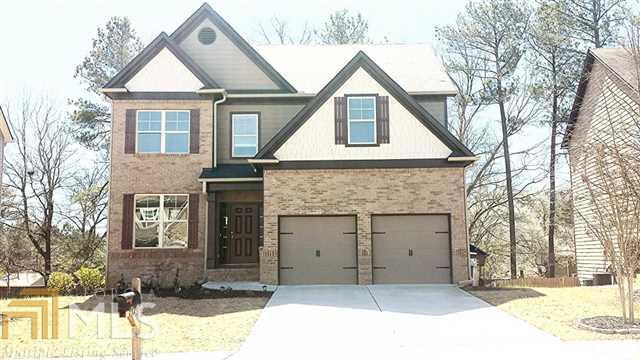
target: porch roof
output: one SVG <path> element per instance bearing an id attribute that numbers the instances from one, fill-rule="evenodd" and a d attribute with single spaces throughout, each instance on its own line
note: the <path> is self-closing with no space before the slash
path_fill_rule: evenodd
<path id="1" fill-rule="evenodd" d="M 203 168 L 198 180 L 219 179 L 237 179 L 262 178 L 262 170 L 250 164 L 218 164 L 217 168 Z"/>

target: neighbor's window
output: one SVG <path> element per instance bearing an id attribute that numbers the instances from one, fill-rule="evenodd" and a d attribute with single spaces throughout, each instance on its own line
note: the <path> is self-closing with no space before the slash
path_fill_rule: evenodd
<path id="1" fill-rule="evenodd" d="M 134 248 L 182 248 L 187 247 L 188 205 L 188 195 L 136 195 L 135 202 L 135 225 Z"/>
<path id="2" fill-rule="evenodd" d="M 232 157 L 254 157 L 258 151 L 258 118 L 259 116 L 256 112 L 251 114 L 232 114 L 231 118 L 232 134 Z"/>
<path id="3" fill-rule="evenodd" d="M 349 144 L 376 144 L 376 130 L 375 97 L 371 96 L 362 97 L 351 96 L 347 97 L 348 103 L 348 139 Z"/>
<path id="4" fill-rule="evenodd" d="M 189 153 L 190 111 L 137 111 L 137 153 Z"/>

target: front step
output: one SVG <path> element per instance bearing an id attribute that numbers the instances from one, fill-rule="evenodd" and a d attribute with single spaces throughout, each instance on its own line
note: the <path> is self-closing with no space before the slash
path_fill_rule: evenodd
<path id="1" fill-rule="evenodd" d="M 207 269 L 207 280 L 215 282 L 235 282 L 239 281 L 248 282 L 255 282 L 259 281 L 259 268 L 254 266 L 255 267 L 226 268 Z"/>

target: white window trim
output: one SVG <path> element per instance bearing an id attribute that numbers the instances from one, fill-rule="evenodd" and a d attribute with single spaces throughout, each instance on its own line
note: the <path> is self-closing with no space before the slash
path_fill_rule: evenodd
<path id="1" fill-rule="evenodd" d="M 133 249 L 181 249 L 188 248 L 189 232 L 189 228 L 188 224 L 189 218 L 189 208 L 191 205 L 189 201 L 189 194 L 135 194 L 134 197 L 133 226 Z M 148 197 L 150 196 L 158 196 L 160 201 L 159 216 L 159 233 L 158 246 L 154 247 L 136 247 L 136 224 L 137 218 L 136 214 L 137 204 L 137 199 L 140 197 Z M 164 234 L 164 198 L 167 196 L 183 196 L 187 198 L 187 220 L 174 220 L 168 222 L 175 223 L 183 222 L 187 224 L 187 230 L 185 242 L 185 246 L 175 246 L 165 247 L 163 246 Z"/>
<path id="2" fill-rule="evenodd" d="M 190 110 L 179 109 L 175 110 L 159 110 L 144 109 L 136 111 L 136 153 L 145 154 L 190 154 L 190 130 L 191 117 Z M 161 120 L 160 118 L 161 127 L 159 131 L 155 130 L 154 131 L 148 130 L 140 131 L 139 128 L 139 112 L 161 112 Z M 140 142 L 138 135 L 148 133 L 157 133 L 160 132 L 160 152 L 140 152 L 138 147 Z M 174 130 L 166 130 L 166 112 L 180 112 L 188 114 L 188 126 L 187 130 L 182 130 L 178 131 Z M 166 141 L 165 139 L 167 134 L 187 134 L 187 152 L 166 152 Z"/>
<path id="3" fill-rule="evenodd" d="M 259 119 L 260 115 L 256 112 L 257 113 L 237 113 L 231 114 L 231 158 L 251 158 L 255 156 L 255 154 L 250 156 L 238 155 L 235 154 L 235 147 L 236 149 L 235 140 L 236 136 L 239 137 L 248 137 L 255 138 L 255 143 L 256 155 L 259 150 L 260 120 Z M 255 117 L 256 131 L 256 135 L 235 135 L 235 125 L 234 116 L 246 116 L 248 115 L 256 116 Z M 254 147 L 247 145 L 237 145 L 240 147 Z"/>
<path id="4" fill-rule="evenodd" d="M 373 145 L 377 144 L 377 127 L 376 120 L 377 122 L 376 96 L 347 96 L 347 143 L 351 145 Z M 373 119 L 350 119 L 350 99 L 373 99 Z M 372 142 L 351 142 L 351 135 L 350 126 L 352 122 L 356 122 L 373 123 L 373 138 Z"/>

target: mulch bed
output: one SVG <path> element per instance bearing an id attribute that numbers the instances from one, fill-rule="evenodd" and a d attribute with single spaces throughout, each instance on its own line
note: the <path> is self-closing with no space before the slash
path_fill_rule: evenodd
<path id="1" fill-rule="evenodd" d="M 261 297 L 270 298 L 274 292 L 266 291 L 234 290 L 229 288 L 223 289 L 207 289 L 197 286 L 198 287 L 185 288 L 176 290 L 174 289 L 158 289 L 154 290 L 148 289 L 143 289 L 143 294 L 147 294 L 151 291 L 153 291 L 154 295 L 158 297 L 178 297 L 186 299 L 210 299 L 233 298 Z"/>
<path id="2" fill-rule="evenodd" d="M 640 334 L 640 324 L 638 323 L 633 325 L 625 324 L 622 317 L 616 316 L 597 316 L 594 317 L 579 319 L 576 324 L 578 328 L 591 331 L 607 334 Z"/>

